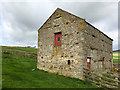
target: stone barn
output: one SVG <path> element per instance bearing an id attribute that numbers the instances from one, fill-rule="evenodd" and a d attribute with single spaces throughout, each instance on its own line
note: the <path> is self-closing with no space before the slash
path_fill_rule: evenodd
<path id="1" fill-rule="evenodd" d="M 38 49 L 37 64 L 37 68 L 40 69 L 51 72 L 55 73 L 57 72 L 61 74 L 66 74 L 66 76 L 70 76 L 82 79 L 83 77 L 83 68 L 87 68 L 90 70 L 104 71 L 108 71 L 112 70 L 113 59 L 112 58 L 112 42 L 113 40 L 105 34 L 93 26 L 83 19 L 70 13 L 58 8 L 55 11 L 48 19 L 40 28 L 38 31 Z"/>

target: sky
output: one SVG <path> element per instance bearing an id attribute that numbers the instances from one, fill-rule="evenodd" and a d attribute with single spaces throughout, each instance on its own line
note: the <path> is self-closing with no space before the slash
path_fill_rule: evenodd
<path id="1" fill-rule="evenodd" d="M 26 1 L 20 2 L 2 2 L 0 5 L 0 32 L 0 44 L 3 46 L 37 46 L 38 38 L 38 30 L 42 25 L 57 8 L 60 8 L 73 14 L 82 18 L 86 19 L 87 23 L 88 22 L 97 28 L 108 36 L 114 40 L 113 43 L 113 50 L 117 50 L 118 48 L 118 2 L 81 2 L 75 1 L 69 2 L 65 2 L 62 0 L 57 1 L 53 0 L 44 0 L 37 2 L 24 2 Z"/>

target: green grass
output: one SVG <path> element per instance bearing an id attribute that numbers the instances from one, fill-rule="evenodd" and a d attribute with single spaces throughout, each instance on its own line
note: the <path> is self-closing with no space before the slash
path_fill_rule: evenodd
<path id="1" fill-rule="evenodd" d="M 120 55 L 120 51 L 118 52 L 113 52 L 113 63 L 119 63 L 120 56 L 117 55 Z"/>
<path id="2" fill-rule="evenodd" d="M 115 64 L 119 63 L 118 60 L 119 59 L 113 59 L 113 63 Z"/>
<path id="3" fill-rule="evenodd" d="M 49 73 L 45 71 L 41 70 L 38 70 L 36 67 L 37 63 L 37 59 L 35 58 L 30 58 L 22 56 L 12 55 L 8 53 L 2 53 L 2 82 L 3 88 L 96 88 L 96 86 L 95 86 L 90 83 L 86 81 L 84 81 L 74 78 L 72 78 L 61 76 L 57 74 L 53 73 Z M 4 49 L 18 51 L 24 52 L 37 53 L 37 49 L 33 48 L 23 47 L 14 47 L 2 46 L 2 49 Z M 120 58 L 120 56 L 116 56 L 115 55 L 116 53 L 120 53 L 120 52 L 113 52 L 113 63 L 118 63 L 118 57 Z M 32 69 L 35 69 L 35 71 L 32 71 Z"/>
<path id="4" fill-rule="evenodd" d="M 17 51 L 22 51 L 30 53 L 35 53 L 36 55 L 37 51 L 37 48 L 33 48 L 23 47 L 12 47 L 6 46 L 2 46 L 2 49 L 6 50 L 4 49 Z"/>
<path id="5" fill-rule="evenodd" d="M 57 74 L 53 73 L 49 73 L 45 71 L 36 69 L 37 60 L 34 58 L 30 58 L 22 56 L 12 55 L 8 53 L 2 53 L 2 87 L 5 88 L 96 88 L 96 86 L 95 86 L 90 83 L 86 81 L 84 81 L 74 78 L 72 78 L 61 76 Z M 35 69 L 33 72 L 32 69 L 33 69 L 35 68 Z"/>
<path id="6" fill-rule="evenodd" d="M 120 56 L 113 56 L 113 58 L 120 58 Z"/>

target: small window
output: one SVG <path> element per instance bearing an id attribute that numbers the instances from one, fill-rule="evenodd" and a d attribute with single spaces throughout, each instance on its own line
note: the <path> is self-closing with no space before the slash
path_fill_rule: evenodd
<path id="1" fill-rule="evenodd" d="M 95 37 L 95 35 L 91 35 L 94 37 Z"/>
<path id="2" fill-rule="evenodd" d="M 64 23 L 66 24 L 70 23 L 68 22 Z"/>
<path id="3" fill-rule="evenodd" d="M 63 57 L 63 55 L 60 56 Z"/>
<path id="4" fill-rule="evenodd" d="M 58 37 L 58 41 L 60 41 L 60 37 Z"/>
<path id="5" fill-rule="evenodd" d="M 68 60 L 68 65 L 70 65 L 70 60 Z"/>
<path id="6" fill-rule="evenodd" d="M 74 56 L 69 56 L 72 57 Z"/>

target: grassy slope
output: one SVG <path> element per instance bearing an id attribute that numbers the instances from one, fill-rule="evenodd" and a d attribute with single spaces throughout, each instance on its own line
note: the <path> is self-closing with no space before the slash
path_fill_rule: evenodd
<path id="1" fill-rule="evenodd" d="M 49 73 L 41 70 L 37 70 L 36 67 L 37 60 L 36 59 L 20 56 L 8 54 L 3 53 L 2 60 L 2 82 L 3 88 L 95 88 L 97 87 L 88 82 L 79 80 L 74 78 L 72 79 L 68 77 L 61 76 L 53 73 Z M 35 71 L 32 71 L 33 68 L 35 68 Z"/>
<path id="2" fill-rule="evenodd" d="M 120 59 L 120 51 L 118 52 L 113 52 L 113 63 L 118 63 L 118 59 Z"/>
<path id="3" fill-rule="evenodd" d="M 22 47 L 14 47 L 2 46 L 2 49 L 13 50 L 18 51 L 22 51 L 30 53 L 35 53 L 36 54 L 37 53 L 37 49 L 35 48 Z"/>

